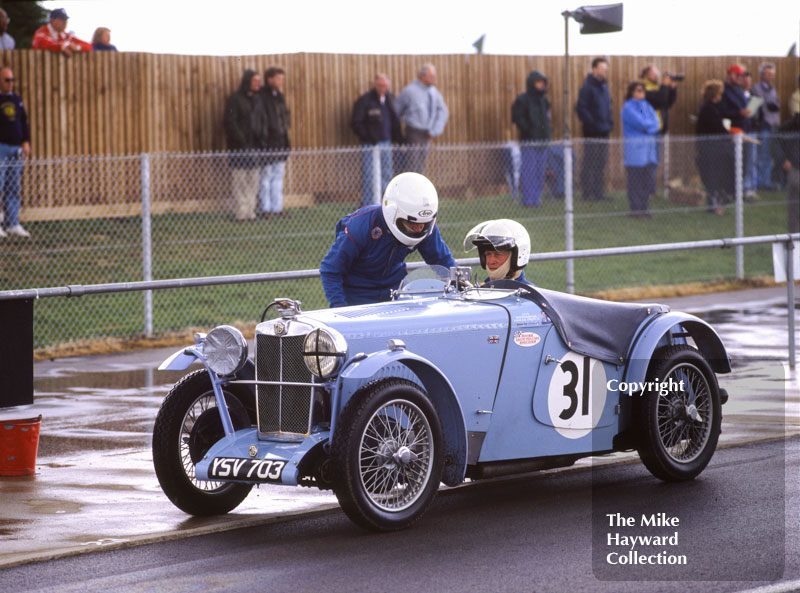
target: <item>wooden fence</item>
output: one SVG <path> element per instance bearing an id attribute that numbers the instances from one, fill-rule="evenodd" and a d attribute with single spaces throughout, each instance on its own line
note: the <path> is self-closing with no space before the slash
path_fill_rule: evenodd
<path id="1" fill-rule="evenodd" d="M 31 119 L 33 155 L 39 157 L 100 154 L 116 155 L 171 151 L 186 152 L 216 151 L 226 148 L 221 118 L 226 97 L 237 88 L 242 71 L 249 67 L 261 72 L 271 65 L 281 64 L 287 72 L 285 92 L 293 116 L 292 145 L 309 148 L 353 145 L 358 142 L 349 125 L 354 100 L 369 88 L 376 71 L 389 74 L 395 93 L 414 78 L 418 67 L 427 60 L 437 65 L 438 85 L 452 113 L 444 134 L 437 142 L 453 143 L 501 141 L 517 137 L 510 121 L 510 104 L 523 89 L 527 73 L 535 67 L 549 76 L 554 137 L 561 137 L 563 56 L 441 55 L 437 56 L 385 55 L 291 54 L 236 57 L 222 56 L 191 56 L 101 52 L 65 57 L 49 52 L 29 50 L 2 51 L 2 61 L 16 71 L 17 91 L 24 99 Z M 686 74 L 670 117 L 671 133 L 678 135 L 693 133 L 692 115 L 698 110 L 700 85 L 709 78 L 723 78 L 728 64 L 738 61 L 757 74 L 758 64 L 766 60 L 776 63 L 783 118 L 788 117 L 787 101 L 796 86 L 800 65 L 796 58 L 611 56 L 609 81 L 615 117 L 615 135 L 619 135 L 619 113 L 628 81 L 635 80 L 644 64 L 655 63 L 661 70 Z M 590 66 L 591 56 L 572 56 L 569 73 L 572 104 Z M 581 131 L 573 112 L 571 127 L 574 136 Z"/>

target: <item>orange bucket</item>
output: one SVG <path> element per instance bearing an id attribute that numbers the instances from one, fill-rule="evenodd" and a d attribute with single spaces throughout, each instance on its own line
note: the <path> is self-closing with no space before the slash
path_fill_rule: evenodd
<path id="1" fill-rule="evenodd" d="M 11 420 L 0 420 L 0 476 L 21 476 L 34 474 L 36 470 L 36 460 L 38 449 L 40 428 L 42 416 L 34 418 Z"/>

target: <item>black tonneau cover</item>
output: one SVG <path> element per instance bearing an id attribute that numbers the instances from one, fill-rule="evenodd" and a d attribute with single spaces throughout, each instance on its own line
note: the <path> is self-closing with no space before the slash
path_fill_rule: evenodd
<path id="1" fill-rule="evenodd" d="M 616 364 L 624 362 L 631 341 L 637 329 L 648 317 L 663 313 L 669 312 L 669 306 L 657 304 L 643 304 L 619 303 L 588 298 L 540 288 L 509 280 L 498 280 L 490 283 L 486 286 L 497 288 L 523 288 L 520 296 L 531 300 L 539 305 L 548 315 L 562 339 L 571 350 L 597 359 Z"/>

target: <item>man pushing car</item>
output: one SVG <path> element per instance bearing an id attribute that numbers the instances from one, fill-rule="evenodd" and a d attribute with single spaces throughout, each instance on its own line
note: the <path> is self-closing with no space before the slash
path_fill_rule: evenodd
<path id="1" fill-rule="evenodd" d="M 392 290 L 397 288 L 406 274 L 405 258 L 417 249 L 426 263 L 449 268 L 455 266 L 455 262 L 437 227 L 438 197 L 435 187 L 425 176 L 410 171 L 394 177 L 388 185 L 380 205 L 366 206 L 342 218 L 336 225 L 336 236 L 333 244 L 321 262 L 320 271 L 324 291 L 331 307 L 365 304 L 390 300 Z"/>

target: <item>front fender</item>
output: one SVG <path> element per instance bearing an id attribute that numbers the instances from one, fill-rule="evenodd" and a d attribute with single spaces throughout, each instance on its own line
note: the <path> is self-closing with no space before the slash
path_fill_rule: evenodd
<path id="1" fill-rule="evenodd" d="M 664 337 L 672 332 L 677 326 L 692 337 L 701 353 L 716 373 L 727 373 L 731 371 L 730 359 L 721 339 L 715 330 L 706 322 L 690 314 L 677 312 L 671 312 L 657 317 L 644 327 L 635 338 L 628 358 L 629 362 L 622 380 L 632 383 L 645 381 L 649 364 L 653 354 Z"/>
<path id="2" fill-rule="evenodd" d="M 338 405 L 334 405 L 338 415 L 355 392 L 371 381 L 384 378 L 401 378 L 410 380 L 421 384 L 436 407 L 443 427 L 445 464 L 442 480 L 447 485 L 457 485 L 464 481 L 467 462 L 467 432 L 463 412 L 452 385 L 445 375 L 430 361 L 407 350 L 406 349 L 379 351 L 348 365 L 339 376 L 340 395 Z M 335 423 L 331 428 L 331 433 L 335 433 Z"/>

